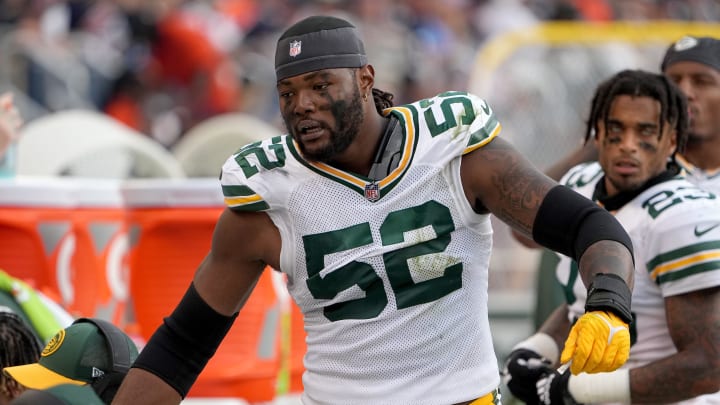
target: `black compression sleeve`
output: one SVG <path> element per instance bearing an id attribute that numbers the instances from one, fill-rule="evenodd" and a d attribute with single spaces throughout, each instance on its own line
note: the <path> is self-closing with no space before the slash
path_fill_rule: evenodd
<path id="1" fill-rule="evenodd" d="M 150 372 L 158 376 L 171 386 L 184 398 L 192 385 L 229 330 L 238 313 L 230 317 L 222 315 L 209 306 L 198 294 L 192 283 L 183 298 L 170 316 L 165 318 L 163 323 L 155 332 L 147 344 L 140 353 L 133 366 Z"/>
<path id="2" fill-rule="evenodd" d="M 533 225 L 533 239 L 538 243 L 548 248 L 573 258 L 577 261 L 587 248 L 594 243 L 601 240 L 612 240 L 623 244 L 633 254 L 632 243 L 628 234 L 611 214 L 591 201 L 565 186 L 559 185 L 550 190 L 542 202 Z"/>
<path id="3" fill-rule="evenodd" d="M 589 245 L 601 240 L 612 240 L 622 243 L 633 254 L 632 243 L 629 236 L 613 215 L 565 186 L 558 185 L 549 191 L 542 203 L 533 226 L 533 239 L 544 246 L 571 257 L 577 262 Z M 616 274 L 596 274 L 588 290 L 585 311 L 606 310 L 613 312 L 629 324 L 631 320 L 631 291 L 623 279 Z"/>

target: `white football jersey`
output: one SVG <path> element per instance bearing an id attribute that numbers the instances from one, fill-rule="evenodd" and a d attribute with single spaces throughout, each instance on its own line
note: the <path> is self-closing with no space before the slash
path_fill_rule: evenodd
<path id="1" fill-rule="evenodd" d="M 499 132 L 501 127 L 485 101 L 467 93 L 447 92 L 432 98 L 385 110 L 399 119 L 403 129 L 402 155 L 399 165 L 385 178 L 374 180 L 303 158 L 292 138 L 286 135 L 247 145 L 225 162 L 221 180 L 227 206 L 236 211 L 265 211 L 280 231 L 282 242 L 280 267 L 287 274 L 289 291 L 303 313 L 307 336 L 303 404 L 450 404 L 478 397 L 496 389 L 500 381 L 489 327 L 487 306 L 488 268 L 492 243 L 492 230 L 488 215 L 476 215 L 461 188 L 460 167 L 461 156 L 489 143 Z"/>
<path id="2" fill-rule="evenodd" d="M 676 159 L 678 163 L 683 170 L 684 174 L 688 181 L 704 189 L 720 195 L 720 169 L 705 171 L 691 164 L 679 154 L 677 154 Z"/>
<path id="3" fill-rule="evenodd" d="M 623 368 L 635 368 L 671 355 L 677 352 L 669 334 L 664 305 L 664 298 L 720 285 L 720 200 L 714 194 L 699 188 L 679 175 L 670 180 L 651 186 L 621 208 L 613 213 L 632 239 L 635 259 L 635 277 L 631 309 L 634 321 L 631 325 L 631 344 L 630 356 Z M 586 297 L 586 288 L 579 276 L 576 262 L 562 254 L 555 274 L 563 287 L 570 310 L 571 322 L 583 314 Z M 592 198 L 597 182 L 604 176 L 600 166 L 596 161 L 575 166 L 560 181 L 588 198 Z M 712 395 L 705 395 L 681 403 L 706 404 L 720 404 L 720 392 Z"/>

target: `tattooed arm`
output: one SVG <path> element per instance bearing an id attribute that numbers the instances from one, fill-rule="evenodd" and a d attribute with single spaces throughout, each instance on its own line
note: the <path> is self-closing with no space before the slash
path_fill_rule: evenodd
<path id="1" fill-rule="evenodd" d="M 461 164 L 460 173 L 466 197 L 476 212 L 491 212 L 518 231 L 523 233 L 542 245 L 577 260 L 581 277 L 588 290 L 585 312 L 571 329 L 560 358 L 561 363 L 571 362 L 571 373 L 613 371 L 622 365 L 629 356 L 630 339 L 628 325 L 632 319 L 630 310 L 634 271 L 632 244 L 628 235 L 614 217 L 591 201 L 566 187 L 561 186 L 534 168 L 531 163 L 504 140 L 496 138 L 486 145 L 464 156 Z"/>
<path id="2" fill-rule="evenodd" d="M 618 241 L 598 236 L 595 241 L 594 225 L 585 223 L 589 215 L 574 217 L 566 209 L 571 205 L 575 206 L 578 214 L 586 214 L 586 210 L 595 210 L 602 219 L 615 223 L 614 218 L 591 201 L 561 186 L 538 170 L 509 143 L 500 138 L 495 138 L 488 144 L 464 156 L 461 167 L 461 176 L 466 197 L 476 212 L 490 212 L 526 237 L 532 237 L 542 245 L 577 259 L 585 285 L 589 285 L 596 273 L 616 274 L 632 289 L 633 277 L 633 264 L 629 246 Z M 618 224 L 619 235 L 629 243 L 627 235 Z"/>
<path id="3" fill-rule="evenodd" d="M 670 333 L 678 352 L 668 357 L 631 370 L 630 381 L 632 401 L 646 403 L 675 402 L 720 390 L 720 310 L 720 286 L 671 297 L 665 299 L 665 308 Z"/>

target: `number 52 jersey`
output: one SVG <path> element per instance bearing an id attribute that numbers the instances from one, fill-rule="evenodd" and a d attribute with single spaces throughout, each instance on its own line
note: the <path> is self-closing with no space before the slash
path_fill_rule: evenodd
<path id="1" fill-rule="evenodd" d="M 282 242 L 280 267 L 287 274 L 289 292 L 303 313 L 307 340 L 303 401 L 307 404 L 450 404 L 485 395 L 498 387 L 499 377 L 488 323 L 487 304 L 488 265 L 492 246 L 492 229 L 487 215 L 476 214 L 465 197 L 460 180 L 460 157 L 487 144 L 500 132 L 500 126 L 485 101 L 467 93 L 447 92 L 434 97 L 383 111 L 399 120 L 403 130 L 400 164 L 382 179 L 372 179 L 303 158 L 291 136 L 280 136 L 245 146 L 224 164 L 221 182 L 227 206 L 236 211 L 265 211 L 280 231 Z"/>

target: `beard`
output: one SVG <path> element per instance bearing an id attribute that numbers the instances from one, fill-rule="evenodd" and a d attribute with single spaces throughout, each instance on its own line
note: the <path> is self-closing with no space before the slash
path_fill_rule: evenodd
<path id="1" fill-rule="evenodd" d="M 332 162 L 334 157 L 343 152 L 349 147 L 359 134 L 359 129 L 364 118 L 364 113 L 359 90 L 356 88 L 354 93 L 349 100 L 337 100 L 330 103 L 329 109 L 336 123 L 335 128 L 329 128 L 322 123 L 323 128 L 327 129 L 330 134 L 329 142 L 322 148 L 315 150 L 308 150 L 305 145 L 297 135 L 295 130 L 285 118 L 285 123 L 286 127 L 298 144 L 303 156 L 311 160 L 327 163 Z"/>
<path id="2" fill-rule="evenodd" d="M 606 179 L 612 184 L 616 191 L 616 193 L 630 192 L 639 189 L 648 179 L 644 181 L 635 178 L 623 177 L 614 178 L 606 175 Z"/>
<path id="3" fill-rule="evenodd" d="M 700 144 L 709 139 L 710 137 L 709 135 L 702 133 L 700 133 L 696 131 L 691 127 L 688 131 L 687 138 L 687 143 L 695 145 Z"/>

